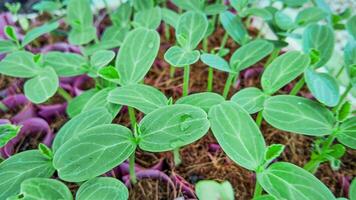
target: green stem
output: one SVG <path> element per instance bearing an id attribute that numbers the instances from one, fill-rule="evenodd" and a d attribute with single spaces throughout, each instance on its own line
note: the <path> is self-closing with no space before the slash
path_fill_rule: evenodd
<path id="1" fill-rule="evenodd" d="M 305 80 L 303 76 L 294 86 L 290 93 L 290 95 L 297 95 L 297 93 L 301 90 L 305 83 Z"/>
<path id="2" fill-rule="evenodd" d="M 303 168 L 311 173 L 313 173 L 314 174 L 317 170 L 320 165 L 321 162 L 317 159 L 313 159 L 309 161 L 304 165 L 304 167 Z"/>
<path id="3" fill-rule="evenodd" d="M 259 127 L 260 127 L 263 119 L 262 111 L 259 111 L 256 118 L 256 123 L 258 126 Z"/>
<path id="4" fill-rule="evenodd" d="M 57 93 L 61 96 L 68 102 L 73 99 L 72 98 L 72 97 L 67 91 L 60 87 L 58 87 Z"/>
<path id="5" fill-rule="evenodd" d="M 203 44 L 202 42 L 203 47 L 203 51 L 208 52 L 208 37 L 205 37 L 203 40 Z"/>
<path id="6" fill-rule="evenodd" d="M 235 74 L 231 73 L 229 73 L 228 79 L 226 81 L 223 92 L 223 97 L 226 99 L 228 95 L 229 91 L 235 76 Z"/>
<path id="7" fill-rule="evenodd" d="M 209 67 L 208 70 L 208 75 L 207 90 L 209 92 L 211 92 L 213 87 L 213 70 L 214 72 L 213 68 Z"/>
<path id="8" fill-rule="evenodd" d="M 260 196 L 261 196 L 263 189 L 260 184 L 259 184 L 257 180 L 256 181 L 255 188 L 253 198 L 254 199 Z"/>
<path id="9" fill-rule="evenodd" d="M 181 160 L 180 151 L 179 153 L 180 148 L 175 148 L 173 151 L 174 160 L 175 166 L 177 166 L 181 164 Z"/>
<path id="10" fill-rule="evenodd" d="M 351 90 L 353 86 L 352 85 L 350 82 L 349 84 L 346 88 L 343 94 L 342 94 L 338 103 L 334 108 L 333 111 L 336 112 L 339 110 L 344 101 L 348 94 Z"/>
<path id="11" fill-rule="evenodd" d="M 342 66 L 337 73 L 335 77 L 336 78 L 338 78 L 340 76 L 344 69 L 344 66 Z"/>
<path id="12" fill-rule="evenodd" d="M 175 67 L 171 65 L 170 68 L 170 78 L 174 78 L 175 73 L 176 69 Z"/>
<path id="13" fill-rule="evenodd" d="M 277 49 L 273 50 L 273 51 L 267 60 L 265 64 L 265 68 L 271 63 L 272 63 L 273 60 L 279 55 L 280 51 L 280 49 Z"/>
<path id="14" fill-rule="evenodd" d="M 130 155 L 129 160 L 129 169 L 130 179 L 132 184 L 136 184 L 137 183 L 137 179 L 135 169 L 135 151 Z"/>
<path id="15" fill-rule="evenodd" d="M 183 97 L 188 95 L 189 91 L 189 80 L 190 70 L 190 66 L 188 65 L 186 66 L 184 66 L 184 75 L 183 79 L 184 77 L 183 82 Z"/>
<path id="16" fill-rule="evenodd" d="M 130 107 L 128 107 L 128 111 L 131 124 L 132 129 L 134 129 L 135 124 L 137 123 L 136 119 L 135 112 L 134 108 Z"/>
<path id="17" fill-rule="evenodd" d="M 222 40 L 220 47 L 219 52 L 224 48 L 227 42 L 228 37 L 228 33 L 226 31 L 225 33 Z"/>

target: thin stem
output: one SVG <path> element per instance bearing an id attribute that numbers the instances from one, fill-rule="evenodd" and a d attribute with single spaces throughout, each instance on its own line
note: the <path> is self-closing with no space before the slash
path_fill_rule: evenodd
<path id="1" fill-rule="evenodd" d="M 229 73 L 228 79 L 226 81 L 223 92 L 223 97 L 226 99 L 228 95 L 229 91 L 235 76 L 235 74 L 231 73 Z"/>
<path id="2" fill-rule="evenodd" d="M 202 42 L 203 47 L 203 51 L 208 52 L 208 37 L 205 37 L 203 40 L 203 44 Z"/>
<path id="3" fill-rule="evenodd" d="M 209 67 L 208 70 L 208 75 L 207 90 L 209 92 L 211 92 L 213 87 L 213 68 Z"/>
<path id="4" fill-rule="evenodd" d="M 344 69 L 344 66 L 342 66 L 337 73 L 335 77 L 336 78 L 338 78 L 342 73 Z"/>
<path id="5" fill-rule="evenodd" d="M 134 108 L 130 107 L 128 107 L 128 111 L 131 124 L 132 129 L 134 129 L 135 124 L 137 123 L 136 119 L 135 112 Z"/>
<path id="6" fill-rule="evenodd" d="M 183 88 L 183 97 L 188 95 L 189 91 L 189 80 L 190 70 L 190 66 L 188 65 L 184 67 Z"/>
<path id="7" fill-rule="evenodd" d="M 313 174 L 315 173 L 320 165 L 321 162 L 317 159 L 313 159 L 309 161 L 304 165 L 304 167 L 303 168 Z"/>
<path id="8" fill-rule="evenodd" d="M 273 50 L 273 51 L 267 60 L 264 67 L 266 68 L 270 63 L 272 63 L 273 60 L 279 55 L 280 51 L 280 49 L 277 49 Z"/>
<path id="9" fill-rule="evenodd" d="M 164 27 L 165 35 L 166 40 L 169 41 L 170 39 L 170 28 L 168 24 L 166 23 L 164 23 Z M 163 5 L 166 9 L 167 5 L 167 3 L 168 2 L 164 1 Z"/>
<path id="10" fill-rule="evenodd" d="M 180 148 L 175 148 L 173 151 L 174 160 L 175 166 L 176 166 L 180 165 L 182 161 L 181 160 L 180 151 L 179 153 Z"/>
<path id="11" fill-rule="evenodd" d="M 342 94 L 338 103 L 334 108 L 333 111 L 336 112 L 339 110 L 344 101 L 348 94 L 351 90 L 353 86 L 352 85 L 350 82 L 349 84 L 346 88 L 343 94 Z"/>
<path id="12" fill-rule="evenodd" d="M 259 184 L 257 180 L 256 181 L 255 188 L 253 198 L 254 199 L 260 196 L 261 196 L 263 189 L 260 184 Z"/>
<path id="13" fill-rule="evenodd" d="M 295 95 L 301 90 L 305 83 L 305 80 L 303 76 L 294 86 L 290 93 L 290 95 Z"/>
<path id="14" fill-rule="evenodd" d="M 67 91 L 60 87 L 58 87 L 57 93 L 61 96 L 68 102 L 73 99 L 72 98 L 72 97 Z"/>
<path id="15" fill-rule="evenodd" d="M 171 65 L 170 68 L 170 78 L 174 78 L 175 72 L 176 71 L 175 67 Z"/>
<path id="16" fill-rule="evenodd" d="M 262 111 L 259 111 L 256 118 L 256 123 L 258 126 L 259 127 L 260 127 L 263 119 Z"/>
<path id="17" fill-rule="evenodd" d="M 228 36 L 229 36 L 227 32 L 225 32 L 225 33 L 222 40 L 220 47 L 219 52 L 224 48 L 227 42 Z"/>
<path id="18" fill-rule="evenodd" d="M 135 169 L 135 152 L 134 152 L 130 155 L 129 160 L 129 169 L 130 179 L 132 184 L 136 184 L 137 183 L 137 179 Z"/>

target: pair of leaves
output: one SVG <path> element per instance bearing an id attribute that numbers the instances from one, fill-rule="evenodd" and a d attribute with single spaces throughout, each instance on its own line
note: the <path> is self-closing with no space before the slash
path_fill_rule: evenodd
<path id="1" fill-rule="evenodd" d="M 21 126 L 17 126 L 10 124 L 0 124 L 0 148 L 6 145 L 9 141 L 15 137 L 16 137 L 19 132 L 21 128 Z"/>
<path id="2" fill-rule="evenodd" d="M 176 36 L 179 46 L 174 46 L 168 49 L 164 56 L 165 60 L 170 64 L 176 67 L 181 67 L 192 64 L 198 61 L 200 54 L 198 50 L 194 50 L 200 42 L 204 37 L 208 27 L 208 22 L 207 17 L 200 13 L 192 11 L 188 11 L 179 17 L 176 27 Z"/>
<path id="3" fill-rule="evenodd" d="M 230 60 L 230 64 L 225 61 L 224 59 L 217 55 L 211 54 L 202 54 L 201 57 L 202 62 L 213 68 L 223 71 L 228 72 L 238 73 L 238 72 L 247 68 L 253 65 L 268 55 L 273 51 L 273 44 L 265 40 L 254 40 L 241 47 L 234 52 Z"/>
<path id="4" fill-rule="evenodd" d="M 53 146 L 55 153 L 53 160 L 54 166 L 58 171 L 60 177 L 64 180 L 74 182 L 79 182 L 93 178 L 108 171 L 121 163 L 129 157 L 135 150 L 137 145 L 142 149 L 146 151 L 157 152 L 169 151 L 191 143 L 202 137 L 209 130 L 209 122 L 207 118 L 207 114 L 201 109 L 190 105 L 177 105 L 164 106 L 153 111 L 145 116 L 138 126 L 138 137 L 134 138 L 130 130 L 120 125 L 112 124 L 108 124 L 112 119 L 109 114 L 105 114 L 105 118 L 101 117 L 103 114 L 93 112 L 80 114 L 74 118 L 63 127 L 58 134 L 54 142 Z M 94 120 L 95 122 L 87 123 Z M 96 120 L 98 118 L 103 120 Z"/>
<path id="5" fill-rule="evenodd" d="M 93 40 L 96 36 L 96 30 L 94 26 L 93 25 L 93 14 L 91 10 L 89 1 L 87 0 L 70 0 L 68 1 L 67 10 L 67 21 L 69 25 L 70 25 L 72 29 L 69 33 L 69 37 L 68 39 L 71 44 L 77 45 L 81 45 L 86 44 Z"/>
<path id="6" fill-rule="evenodd" d="M 26 97 L 30 100 L 35 103 L 41 103 L 45 102 L 48 98 L 53 96 L 57 90 L 59 83 L 58 77 L 55 71 L 52 67 L 44 67 L 39 66 L 39 64 L 35 62 L 35 58 L 33 54 L 25 51 L 16 51 L 16 52 L 9 54 L 1 61 L 0 66 L 0 73 L 10 76 L 18 77 L 23 78 L 32 78 L 26 82 L 24 86 L 24 90 Z"/>
<path id="7" fill-rule="evenodd" d="M 120 84 L 125 85 L 137 83 L 142 80 L 149 70 L 155 59 L 158 53 L 160 43 L 160 39 L 158 34 L 155 30 L 151 30 L 144 28 L 137 28 L 129 33 L 126 37 L 116 59 L 115 65 L 120 75 Z M 136 48 L 131 48 L 134 46 Z"/>
<path id="8" fill-rule="evenodd" d="M 48 178 L 52 176 L 55 170 L 52 166 L 52 162 L 46 158 L 37 150 L 32 150 L 28 151 L 22 152 L 11 157 L 0 163 L 0 199 L 6 199 L 19 193 L 20 191 L 20 184 L 24 181 L 30 178 Z"/>

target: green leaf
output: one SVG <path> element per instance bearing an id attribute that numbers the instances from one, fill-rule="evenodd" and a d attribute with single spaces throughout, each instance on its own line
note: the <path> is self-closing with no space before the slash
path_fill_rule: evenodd
<path id="1" fill-rule="evenodd" d="M 8 53 L 13 52 L 17 50 L 18 50 L 18 46 L 12 41 L 8 40 L 0 40 L 0 54 Z"/>
<path id="2" fill-rule="evenodd" d="M 256 170 L 262 164 L 265 150 L 265 141 L 258 127 L 249 114 L 235 102 L 228 101 L 212 107 L 209 112 L 209 118 L 212 131 L 219 144 L 230 159 L 241 166 L 249 170 Z"/>
<path id="3" fill-rule="evenodd" d="M 167 24 L 168 24 L 173 27 L 176 28 L 177 24 L 177 19 L 179 19 L 180 15 L 175 12 L 169 9 L 165 8 L 161 8 L 162 20 Z"/>
<path id="4" fill-rule="evenodd" d="M 4 146 L 12 139 L 17 136 L 17 135 L 21 129 L 21 126 L 18 126 L 10 124 L 0 124 L 0 148 Z"/>
<path id="5" fill-rule="evenodd" d="M 161 10 L 159 7 L 155 7 L 153 8 L 142 10 L 136 13 L 134 17 L 134 23 L 139 27 L 144 27 L 150 29 L 157 29 L 160 24 L 162 19 Z"/>
<path id="6" fill-rule="evenodd" d="M 200 93 L 192 94 L 181 98 L 177 100 L 176 104 L 183 104 L 190 105 L 194 106 L 199 107 L 208 113 L 211 107 L 212 107 L 225 101 L 225 99 L 220 95 L 216 93 L 210 92 L 202 92 Z"/>
<path id="7" fill-rule="evenodd" d="M 349 193 L 350 200 L 356 200 L 356 178 L 353 178 L 352 182 L 350 186 Z"/>
<path id="8" fill-rule="evenodd" d="M 252 41 L 237 49 L 233 54 L 230 60 L 230 64 L 231 68 L 235 69 L 236 71 L 237 72 L 245 69 L 255 64 L 271 53 L 274 49 L 273 44 L 265 40 L 258 39 Z"/>
<path id="9" fill-rule="evenodd" d="M 183 48 L 187 50 L 192 50 L 196 48 L 200 42 L 204 37 L 208 27 L 208 21 L 206 17 L 206 16 L 201 13 L 197 12 L 189 11 L 183 14 L 182 14 L 178 20 L 177 26 L 176 29 L 176 36 L 178 44 Z"/>
<path id="10" fill-rule="evenodd" d="M 94 94 L 86 103 L 82 110 L 82 112 L 85 112 L 93 109 L 100 108 L 105 108 L 112 116 L 113 119 L 118 113 L 121 109 L 122 106 L 120 105 L 113 104 L 108 101 L 108 99 L 109 93 L 115 88 L 109 87 L 101 90 Z"/>
<path id="11" fill-rule="evenodd" d="M 290 51 L 277 57 L 266 69 L 262 75 L 261 82 L 262 87 L 265 93 L 272 94 L 276 92 L 284 86 L 296 78 L 303 73 L 306 68 L 310 65 L 310 57 L 297 51 Z"/>
<path id="12" fill-rule="evenodd" d="M 47 159 L 37 150 L 31 150 L 16 154 L 13 156 L 0 163 L 0 199 L 5 199 L 11 196 L 18 194 L 20 191 L 20 184 L 24 181 L 30 178 L 40 177 L 47 178 L 52 176 L 55 170 L 53 169 L 51 161 Z"/>
<path id="13" fill-rule="evenodd" d="M 48 159 L 51 160 L 53 159 L 53 152 L 49 147 L 42 143 L 41 142 L 38 146 L 38 148 L 42 155 Z"/>
<path id="14" fill-rule="evenodd" d="M 21 183 L 21 196 L 22 194 L 24 200 L 40 200 L 44 199 L 49 200 L 73 200 L 73 198 L 71 192 L 64 183 L 54 179 L 42 178 L 30 178 Z"/>
<path id="15" fill-rule="evenodd" d="M 80 75 L 85 73 L 87 70 L 83 67 L 86 63 L 86 61 L 84 57 L 78 54 L 72 53 L 52 52 L 50 52 L 44 55 L 44 65 L 52 67 L 60 77 L 67 77 Z"/>
<path id="16" fill-rule="evenodd" d="M 22 78 L 30 78 L 36 76 L 40 69 L 37 65 L 34 60 L 34 56 L 33 54 L 26 51 L 15 51 L 15 52 L 8 54 L 0 63 L 0 73 L 9 76 L 17 77 Z"/>
<path id="17" fill-rule="evenodd" d="M 310 173 L 303 169 L 290 163 L 282 162 L 278 162 L 271 165 L 271 166 L 262 172 L 257 174 L 257 179 L 263 188 L 267 193 L 272 195 L 279 199 L 298 200 L 302 199 L 315 200 L 326 199 L 331 200 L 336 199 L 332 193 L 323 183 Z"/>
<path id="18" fill-rule="evenodd" d="M 71 118 L 81 113 L 82 110 L 86 103 L 97 91 L 96 89 L 91 89 L 86 91 L 85 91 L 81 94 L 70 101 L 69 100 L 68 105 L 66 111 L 66 112 L 69 116 Z"/>
<path id="19" fill-rule="evenodd" d="M 76 137 L 79 133 L 87 130 L 88 129 L 99 125 L 112 123 L 111 122 L 113 118 L 106 109 L 102 108 L 98 108 L 85 112 L 81 112 L 83 113 L 79 114 L 69 121 L 62 126 L 58 133 L 57 133 L 52 146 L 54 153 L 69 140 L 73 137 Z"/>
<path id="20" fill-rule="evenodd" d="M 227 181 L 220 183 L 217 182 L 212 180 L 203 180 L 201 181 L 200 181 L 196 184 L 195 189 L 197 196 L 200 200 L 234 200 L 234 191 L 232 185 Z"/>
<path id="21" fill-rule="evenodd" d="M 25 82 L 24 87 L 24 92 L 27 98 L 31 101 L 37 104 L 45 102 L 47 100 L 55 94 L 59 86 L 59 79 L 55 71 L 52 67 L 47 67 L 41 70 L 35 77 Z"/>
<path id="22" fill-rule="evenodd" d="M 353 149 L 356 149 L 356 118 L 354 115 L 353 117 L 346 119 L 340 126 L 337 136 L 337 140 L 341 143 Z"/>
<path id="23" fill-rule="evenodd" d="M 228 72 L 232 72 L 228 63 L 224 59 L 217 55 L 213 54 L 207 54 L 205 53 L 200 56 L 201 61 L 210 67 L 211 67 L 218 70 Z"/>
<path id="24" fill-rule="evenodd" d="M 268 164 L 281 155 L 281 154 L 284 150 L 285 146 L 281 144 L 273 144 L 269 146 L 268 146 L 265 152 L 264 157 L 265 163 Z"/>
<path id="25" fill-rule="evenodd" d="M 266 100 L 264 105 L 263 116 L 266 121 L 274 127 L 282 130 L 306 135 L 319 136 L 328 135 L 332 133 L 335 120 L 333 113 L 326 108 L 320 104 L 311 100 L 304 98 L 295 96 L 285 95 L 279 95 L 271 97 Z"/>
<path id="26" fill-rule="evenodd" d="M 309 7 L 299 12 L 295 20 L 296 24 L 301 25 L 299 26 L 304 26 L 308 24 L 315 23 L 321 20 L 326 18 L 329 15 L 323 9 L 316 7 Z"/>
<path id="27" fill-rule="evenodd" d="M 289 30 L 294 29 L 296 25 L 294 23 L 292 19 L 286 14 L 281 11 L 277 11 L 274 16 L 274 19 L 277 26 L 281 29 L 286 31 Z"/>
<path id="28" fill-rule="evenodd" d="M 184 0 L 172 0 L 173 3 L 180 8 L 184 10 L 193 11 L 202 11 L 204 7 L 204 1 L 200 0 L 188 0 L 190 1 Z"/>
<path id="29" fill-rule="evenodd" d="M 177 67 L 182 67 L 196 63 L 199 59 L 200 54 L 198 50 L 191 51 L 177 46 L 172 46 L 172 47 L 168 49 L 164 55 L 164 59 L 171 65 Z"/>
<path id="30" fill-rule="evenodd" d="M 330 27 L 326 25 L 310 24 L 304 31 L 302 44 L 303 42 L 303 48 L 304 52 L 308 54 L 312 49 L 314 49 L 320 52 L 320 58 L 319 62 L 315 64 L 315 67 L 320 67 L 327 63 L 331 57 L 333 52 L 335 40 L 334 37 L 334 33 L 331 27 Z"/>
<path id="31" fill-rule="evenodd" d="M 206 6 L 204 9 L 204 13 L 207 15 L 216 15 L 221 13 L 225 11 L 226 11 L 227 7 L 224 5 L 220 3 L 214 3 L 216 4 L 211 4 Z"/>
<path id="32" fill-rule="evenodd" d="M 81 185 L 79 189 L 76 194 L 76 200 L 92 200 L 96 199 L 105 200 L 127 200 L 129 196 L 129 193 L 127 188 L 122 182 L 115 178 L 107 177 L 99 177 L 90 180 Z"/>
<path id="33" fill-rule="evenodd" d="M 128 28 L 130 27 L 130 23 L 132 12 L 132 8 L 130 4 L 130 2 L 126 2 L 126 3 L 119 4 L 121 5 L 110 15 L 110 18 L 113 24 L 118 27 L 124 28 Z"/>
<path id="34" fill-rule="evenodd" d="M 307 69 L 304 74 L 305 80 L 309 89 L 314 97 L 320 102 L 327 106 L 332 107 L 336 106 L 338 103 L 340 98 L 339 87 L 337 82 L 334 77 L 333 77 L 326 73 L 317 73 L 310 69 Z"/>
<path id="35" fill-rule="evenodd" d="M 267 97 L 260 89 L 252 87 L 248 87 L 241 90 L 232 96 L 231 100 L 238 104 L 240 106 L 244 109 L 250 114 L 253 114 L 262 110 L 264 105 L 264 102 Z"/>
<path id="36" fill-rule="evenodd" d="M 137 28 L 129 33 L 126 37 L 116 59 L 116 63 L 115 65 L 119 72 L 120 76 L 120 81 L 122 85 L 126 85 L 134 83 L 141 81 L 149 70 L 155 59 L 158 53 L 160 43 L 160 39 L 158 33 L 154 30 L 150 30 L 143 28 Z M 133 45 L 135 47 L 135 51 L 132 50 Z"/>
<path id="37" fill-rule="evenodd" d="M 103 67 L 107 65 L 112 61 L 115 56 L 115 52 L 107 50 L 100 50 L 98 51 L 94 52 L 90 59 L 90 64 L 95 67 L 98 68 Z"/>
<path id="38" fill-rule="evenodd" d="M 159 108 L 167 105 L 168 100 L 164 94 L 160 91 L 153 87 L 147 85 L 139 84 L 132 84 L 134 85 L 129 85 L 121 87 L 115 89 L 110 92 L 108 97 L 108 101 L 112 103 L 133 107 L 146 114 L 147 114 Z"/>
<path id="39" fill-rule="evenodd" d="M 154 7 L 154 1 L 152 0 L 144 0 L 146 1 L 138 0 L 133 0 L 133 5 L 136 11 L 140 11 L 152 8 Z"/>
<path id="40" fill-rule="evenodd" d="M 133 135 L 129 129 L 123 126 L 115 124 L 104 124 L 106 125 L 101 125 L 88 129 L 73 137 L 61 146 L 55 153 L 53 161 L 53 165 L 56 169 L 60 178 L 69 182 L 79 182 L 91 179 L 106 172 L 120 164 L 124 161 L 135 151 L 136 145 L 134 141 Z"/>
<path id="41" fill-rule="evenodd" d="M 350 66 L 356 64 L 356 40 L 349 40 L 346 45 L 344 49 L 344 61 L 347 66 Z"/>
<path id="42" fill-rule="evenodd" d="M 4 32 L 6 36 L 7 37 L 11 40 L 17 43 L 18 41 L 18 39 L 16 31 L 14 27 L 12 26 L 5 26 L 4 31 Z"/>
<path id="43" fill-rule="evenodd" d="M 276 198 L 271 195 L 262 195 L 256 198 L 253 198 L 253 200 L 278 200 Z"/>
<path id="44" fill-rule="evenodd" d="M 100 77 L 108 81 L 118 84 L 120 83 L 120 78 L 118 70 L 114 67 L 113 66 L 109 66 L 107 67 L 101 67 L 103 68 L 99 69 L 98 74 Z"/>
<path id="45" fill-rule="evenodd" d="M 272 14 L 267 10 L 263 8 L 249 8 L 245 9 L 242 13 L 243 17 L 252 16 L 250 15 L 255 16 L 256 16 L 260 17 L 265 20 L 272 20 L 273 18 Z"/>
<path id="46" fill-rule="evenodd" d="M 350 18 L 349 19 L 346 24 L 346 28 L 349 33 L 353 38 L 355 41 L 356 39 L 356 15 L 355 15 Z"/>
<path id="47" fill-rule="evenodd" d="M 61 3 L 52 1 L 40 1 L 40 2 L 33 4 L 32 9 L 40 12 L 52 12 L 58 10 L 62 7 Z"/>
<path id="48" fill-rule="evenodd" d="M 44 34 L 48 33 L 53 31 L 59 27 L 59 23 L 58 22 L 54 22 L 52 23 L 48 23 L 43 25 L 39 27 L 37 27 L 33 29 L 26 33 L 22 41 L 22 42 L 21 46 L 23 47 L 30 43 L 36 39 Z"/>
<path id="49" fill-rule="evenodd" d="M 241 12 L 242 12 L 244 8 L 246 8 L 249 2 L 249 0 L 231 0 L 230 3 L 235 9 L 236 11 Z"/>
<path id="50" fill-rule="evenodd" d="M 188 105 L 177 104 L 175 105 L 170 105 L 159 108 L 150 113 L 143 118 L 139 125 L 140 133 L 140 138 L 139 147 L 143 150 L 153 152 L 160 152 L 169 151 L 183 146 L 192 143 L 205 135 L 209 128 L 209 122 L 207 118 L 207 114 L 200 108 Z"/>
<path id="51" fill-rule="evenodd" d="M 338 118 L 339 121 L 341 122 L 345 120 L 349 115 L 351 113 L 352 105 L 349 101 L 346 101 L 346 102 L 342 104 L 341 108 L 339 109 L 337 114 Z"/>
<path id="52" fill-rule="evenodd" d="M 231 13 L 230 11 L 226 11 L 220 14 L 220 20 L 224 28 L 234 41 L 241 45 L 243 45 L 247 43 L 250 39 L 248 38 L 250 38 L 246 29 L 244 26 L 240 17 Z"/>

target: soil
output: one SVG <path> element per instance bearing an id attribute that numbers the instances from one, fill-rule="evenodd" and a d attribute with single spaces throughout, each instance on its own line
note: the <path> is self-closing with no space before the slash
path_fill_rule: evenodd
<path id="1" fill-rule="evenodd" d="M 14 147 L 14 154 L 17 153 L 29 150 L 38 149 L 38 146 L 42 140 L 43 140 L 45 135 L 41 133 L 36 133 L 38 134 L 33 134 L 27 135 L 27 136 L 22 138 Z"/>
<path id="2" fill-rule="evenodd" d="M 182 194 L 180 193 L 178 188 L 173 188 L 165 182 L 158 180 L 146 179 L 145 179 L 138 181 L 138 182 L 134 187 L 130 189 L 129 195 L 129 199 L 142 200 L 172 200 L 178 197 L 182 196 Z"/>

